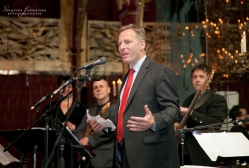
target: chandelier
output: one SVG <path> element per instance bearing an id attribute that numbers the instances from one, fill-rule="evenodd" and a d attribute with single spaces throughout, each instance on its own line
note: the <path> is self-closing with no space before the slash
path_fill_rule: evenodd
<path id="1" fill-rule="evenodd" d="M 218 0 L 216 1 L 209 1 L 206 4 L 207 8 L 205 14 L 206 12 L 206 20 L 202 22 L 203 26 L 206 30 L 206 44 L 207 42 L 206 51 L 206 58 L 213 69 L 216 69 L 216 72 L 223 74 L 238 74 L 245 73 L 249 71 L 249 52 L 247 52 L 247 38 L 249 34 L 249 2 L 241 0 L 228 0 L 224 1 Z"/>

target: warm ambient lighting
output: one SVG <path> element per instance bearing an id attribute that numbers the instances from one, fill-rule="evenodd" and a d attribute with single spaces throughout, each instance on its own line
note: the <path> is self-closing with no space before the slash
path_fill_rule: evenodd
<path id="1" fill-rule="evenodd" d="M 120 90 L 122 83 L 121 79 L 118 79 L 117 83 L 118 87 L 118 92 L 119 94 Z"/>
<path id="2" fill-rule="evenodd" d="M 20 72 L 16 70 L 0 70 L 0 75 L 15 75 L 20 74 Z"/>
<path id="3" fill-rule="evenodd" d="M 244 55 L 242 54 L 247 52 L 246 45 L 246 35 L 244 30 L 243 32 L 241 42 L 241 51 L 242 55 Z"/>
<path id="4" fill-rule="evenodd" d="M 116 82 L 114 81 L 112 82 L 113 86 L 113 95 L 116 96 Z"/>

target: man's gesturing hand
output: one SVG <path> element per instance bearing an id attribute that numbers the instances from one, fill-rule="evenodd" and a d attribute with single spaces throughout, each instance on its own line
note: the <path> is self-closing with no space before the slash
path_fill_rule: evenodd
<path id="1" fill-rule="evenodd" d="M 154 122 L 154 118 L 152 114 L 147 105 L 144 106 L 145 116 L 143 117 L 138 117 L 132 116 L 131 115 L 130 120 L 127 121 L 127 127 L 132 131 L 137 131 L 135 132 L 142 131 L 149 129 L 153 126 L 155 121 Z"/>

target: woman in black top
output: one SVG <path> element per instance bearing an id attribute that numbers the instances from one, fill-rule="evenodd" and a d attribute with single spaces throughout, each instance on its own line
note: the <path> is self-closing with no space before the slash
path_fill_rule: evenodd
<path id="1" fill-rule="evenodd" d="M 70 131 L 74 132 L 81 122 L 82 118 L 83 118 L 86 111 L 86 107 L 79 102 L 77 100 L 74 109 L 73 107 L 74 101 L 73 92 L 68 96 L 67 96 L 73 89 L 73 84 L 69 84 L 65 89 L 61 89 L 59 92 L 59 101 L 55 101 L 45 106 L 44 111 L 49 110 L 51 110 L 47 113 L 51 119 L 49 123 L 50 128 L 51 128 L 57 132 L 57 135 L 62 127 L 61 123 L 63 125 L 69 116 L 67 127 Z M 68 136 L 65 136 L 66 142 L 64 147 L 65 147 L 63 151 L 59 150 L 61 148 L 57 148 L 57 156 L 54 156 L 53 160 L 50 166 L 53 167 L 65 167 L 73 167 L 76 161 L 76 155 L 70 144 L 72 143 L 69 141 L 67 141 Z M 65 84 L 70 78 L 71 77 L 65 76 L 60 76 L 58 79 L 58 85 L 59 87 Z M 41 125 L 45 127 L 45 121 L 42 121 Z M 73 109 L 72 111 L 71 112 L 72 107 Z"/>
<path id="2" fill-rule="evenodd" d="M 66 120 L 68 116 L 69 116 L 69 119 L 67 124 L 67 128 L 71 131 L 75 131 L 75 130 L 81 122 L 82 119 L 85 113 L 86 109 L 81 103 L 77 101 L 75 106 L 72 112 L 71 111 L 72 106 L 74 102 L 73 93 L 72 93 L 62 101 L 60 102 L 62 103 L 57 103 L 57 101 L 52 102 L 51 105 L 49 104 L 44 108 L 44 112 L 45 111 L 51 108 L 52 110 L 50 114 L 52 115 L 52 122 L 54 119 L 58 119 L 63 125 Z M 73 84 L 69 84 L 65 89 L 62 89 L 59 91 L 60 97 L 64 97 L 68 95 L 69 92 L 73 90 Z M 58 86 L 61 86 L 70 79 L 68 76 L 60 76 L 58 79 Z M 70 111 L 71 113 L 70 117 L 69 114 Z"/>

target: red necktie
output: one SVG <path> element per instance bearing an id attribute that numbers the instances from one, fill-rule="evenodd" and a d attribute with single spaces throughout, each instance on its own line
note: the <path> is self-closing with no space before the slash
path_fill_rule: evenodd
<path id="1" fill-rule="evenodd" d="M 128 77 L 123 93 L 121 102 L 118 116 L 117 129 L 117 139 L 118 143 L 119 141 L 120 143 L 124 136 L 123 129 L 123 114 L 126 107 L 127 102 L 129 93 L 133 79 L 133 74 L 135 70 L 131 68 L 129 71 Z"/>

